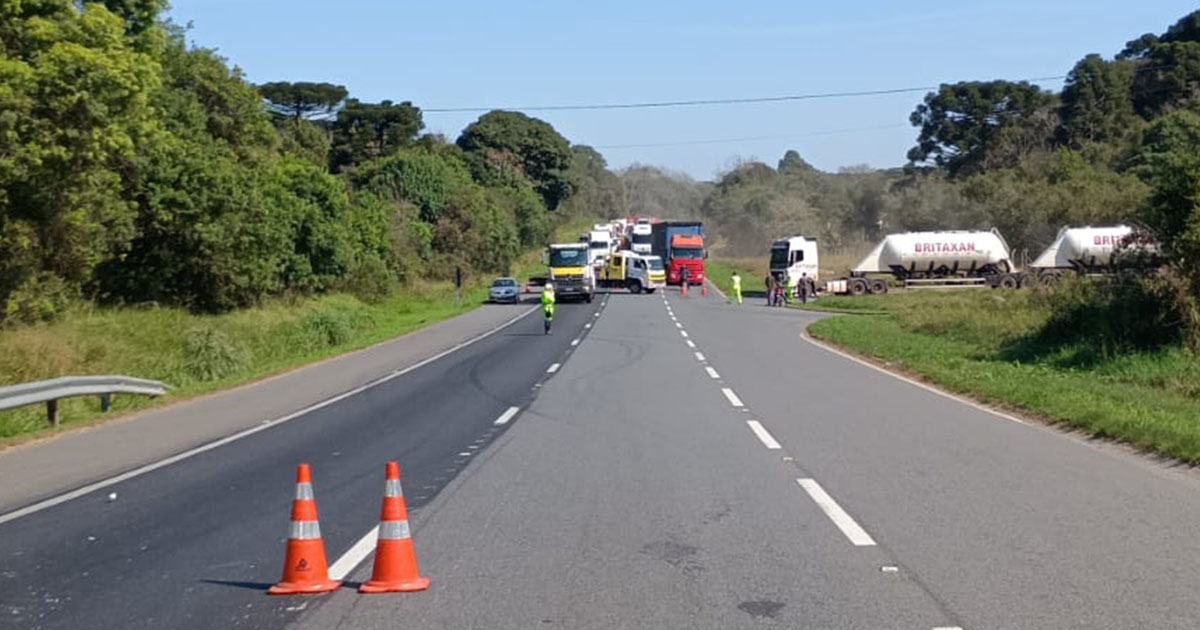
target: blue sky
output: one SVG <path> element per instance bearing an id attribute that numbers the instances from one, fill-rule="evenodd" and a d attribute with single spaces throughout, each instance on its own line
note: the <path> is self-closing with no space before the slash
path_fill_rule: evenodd
<path id="1" fill-rule="evenodd" d="M 472 106 L 496 107 L 752 97 L 917 87 L 961 80 L 1022 79 L 1066 74 L 1078 59 L 1091 52 L 1112 56 L 1129 40 L 1145 32 L 1159 33 L 1196 6 L 1182 0 L 1013 0 L 1003 3 L 927 2 L 739 2 L 700 0 L 685 2 L 508 2 L 247 0 L 173 0 L 172 19 L 193 26 L 188 40 L 220 51 L 255 81 L 300 80 L 341 83 L 362 101 L 409 100 L 422 108 Z M 596 145 L 615 169 L 634 163 L 661 165 L 707 180 L 739 159 L 760 159 L 772 164 L 790 147 L 822 170 L 859 163 L 883 168 L 902 164 L 916 134 L 906 119 L 923 94 L 910 94 L 749 105 L 606 111 L 529 112 L 551 123 L 572 142 Z M 426 113 L 427 129 L 454 138 L 478 113 Z"/>

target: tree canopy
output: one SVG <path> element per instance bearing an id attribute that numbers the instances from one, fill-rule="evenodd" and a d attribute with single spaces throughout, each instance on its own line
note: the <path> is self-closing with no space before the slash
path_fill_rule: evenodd
<path id="1" fill-rule="evenodd" d="M 511 158 L 529 179 L 549 210 L 553 211 L 574 192 L 575 184 L 570 177 L 572 158 L 569 142 L 547 123 L 518 112 L 496 110 L 485 114 L 465 129 L 457 140 L 456 144 L 466 152 L 476 174 L 484 178 Z"/>
<path id="2" fill-rule="evenodd" d="M 332 117 L 349 93 L 344 86 L 327 83 L 297 82 L 271 82 L 259 86 L 259 92 L 270 105 L 270 110 L 279 116 L 298 121 L 302 120 L 325 119 Z"/>

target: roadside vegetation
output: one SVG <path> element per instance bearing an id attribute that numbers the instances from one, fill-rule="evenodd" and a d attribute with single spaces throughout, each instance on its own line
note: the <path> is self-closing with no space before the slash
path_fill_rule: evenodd
<path id="1" fill-rule="evenodd" d="M 830 308 L 882 311 L 882 315 L 843 315 L 819 321 L 808 327 L 813 336 L 880 360 L 889 367 L 913 374 L 934 384 L 1001 407 L 1022 411 L 1089 434 L 1128 443 L 1141 449 L 1193 463 L 1200 463 L 1200 360 L 1183 346 L 1181 324 L 1158 309 L 1156 301 L 1136 284 L 1104 287 L 1082 280 L 1051 291 L 968 290 L 941 292 L 904 292 L 855 298 L 822 297 L 820 304 Z"/>
<path id="2" fill-rule="evenodd" d="M 114 373 L 164 380 L 178 388 L 172 397 L 209 391 L 387 338 L 455 314 L 449 283 L 459 269 L 467 283 L 463 309 L 481 302 L 489 278 L 516 272 L 531 276 L 537 256 L 556 228 L 571 229 L 620 207 L 619 183 L 598 152 L 571 143 L 546 122 L 515 112 L 487 112 L 452 140 L 425 132 L 420 107 L 406 101 L 363 102 L 337 83 L 280 81 L 251 86 L 238 68 L 212 51 L 189 43 L 186 30 L 164 19 L 165 0 L 96 1 L 40 0 L 0 8 L 0 296 L 0 385 L 64 375 Z M 33 409 L 0 413 L 0 438 L 40 429 L 42 414 Z M 78 400 L 59 409 L 65 425 L 94 415 L 93 403 Z M 148 403 L 118 398 L 117 410 Z"/>
<path id="3" fill-rule="evenodd" d="M 14 327 L 0 332 L 0 379 L 17 384 L 64 375 L 99 374 L 126 374 L 163 381 L 174 388 L 162 399 L 115 395 L 109 414 L 101 414 L 97 398 L 72 398 L 59 402 L 59 430 L 116 417 L 121 413 L 169 403 L 251 381 L 384 341 L 474 309 L 486 301 L 492 276 L 479 275 L 464 282 L 457 307 L 451 281 L 415 281 L 370 302 L 348 293 L 274 298 L 256 306 L 218 314 L 195 313 L 178 307 L 121 308 L 79 304 L 50 323 Z M 33 436 L 49 433 L 43 405 L 0 412 L 0 447 Z M 522 285 L 528 277 L 544 274 L 540 250 L 528 251 L 512 264 L 511 273 Z M 593 217 L 568 222 L 555 230 L 554 239 L 569 240 L 594 222 Z"/>

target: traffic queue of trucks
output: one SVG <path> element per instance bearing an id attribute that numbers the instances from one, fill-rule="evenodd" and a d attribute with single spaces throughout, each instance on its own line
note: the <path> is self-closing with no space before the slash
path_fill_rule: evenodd
<path id="1" fill-rule="evenodd" d="M 1014 264 L 1009 246 L 998 230 L 917 232 L 888 235 L 842 278 L 821 280 L 819 268 L 819 255 L 816 238 L 799 235 L 776 240 L 771 247 L 770 274 L 792 287 L 803 278 L 811 279 L 820 292 L 856 295 L 887 292 L 889 284 L 883 276 L 889 275 L 909 287 L 936 286 L 983 286 L 997 288 L 1013 288 L 1052 284 L 1064 275 L 1107 275 L 1126 270 L 1145 270 L 1153 267 L 1157 250 L 1154 244 L 1139 240 L 1130 226 L 1063 227 L 1055 241 L 1022 271 Z"/>
<path id="2" fill-rule="evenodd" d="M 561 299 L 577 299 L 590 302 L 597 288 L 627 290 L 633 293 L 652 292 L 668 284 L 681 284 L 685 274 L 690 284 L 702 284 L 705 280 L 704 260 L 707 256 L 702 223 L 693 221 L 666 221 L 645 217 L 628 217 L 603 224 L 596 224 L 587 232 L 581 234 L 578 242 L 550 244 L 546 253 L 546 263 L 549 269 L 549 280 L 554 283 L 556 295 Z"/>

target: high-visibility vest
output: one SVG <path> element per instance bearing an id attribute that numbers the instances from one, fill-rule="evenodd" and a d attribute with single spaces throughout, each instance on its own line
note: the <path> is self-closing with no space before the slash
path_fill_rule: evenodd
<path id="1" fill-rule="evenodd" d="M 544 290 L 541 295 L 541 303 L 544 305 L 550 305 L 555 303 L 555 293 L 551 290 Z"/>
<path id="2" fill-rule="evenodd" d="M 739 275 L 733 275 L 732 277 L 733 287 L 735 291 L 741 291 L 741 279 Z"/>

